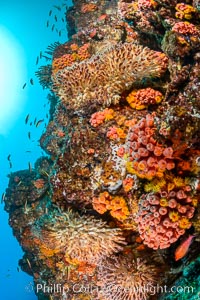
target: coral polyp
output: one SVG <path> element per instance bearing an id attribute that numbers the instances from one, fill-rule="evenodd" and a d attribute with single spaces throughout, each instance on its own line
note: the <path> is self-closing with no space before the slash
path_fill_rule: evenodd
<path id="1" fill-rule="evenodd" d="M 147 190 L 151 193 L 144 194 L 140 197 L 138 214 L 136 220 L 141 238 L 143 239 L 145 244 L 154 249 L 162 248 L 168 248 L 173 243 L 182 235 L 184 234 L 186 229 L 189 229 L 192 225 L 190 220 L 194 215 L 195 207 L 192 200 L 191 186 L 187 184 L 187 179 L 177 178 L 173 178 L 159 182 L 154 180 L 146 186 L 146 192 Z M 156 190 L 155 186 L 159 187 Z"/>
<path id="2" fill-rule="evenodd" d="M 170 147 L 163 147 L 155 138 L 155 125 L 154 116 L 147 114 L 146 118 L 142 118 L 135 126 L 130 127 L 125 146 L 128 159 L 127 166 L 127 171 L 130 173 L 136 174 L 138 177 L 143 178 L 150 180 L 155 177 L 159 177 L 160 178 L 164 176 L 164 172 L 171 170 L 176 166 L 173 159 L 173 149 Z"/>

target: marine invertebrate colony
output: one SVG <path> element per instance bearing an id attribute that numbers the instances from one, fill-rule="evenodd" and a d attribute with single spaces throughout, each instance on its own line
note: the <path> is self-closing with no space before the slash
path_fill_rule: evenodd
<path id="1" fill-rule="evenodd" d="M 133 126 L 131 126 L 127 137 L 127 141 L 125 145 L 125 150 L 128 156 L 127 169 L 129 173 L 136 174 L 138 177 L 143 178 L 150 180 L 155 177 L 162 177 L 165 171 L 173 169 L 175 165 L 173 161 L 173 149 L 170 147 L 164 147 L 156 141 L 154 137 L 155 127 L 153 113 L 152 115 L 148 114 L 146 118 L 142 118 L 138 123 Z"/>
<path id="2" fill-rule="evenodd" d="M 146 190 L 154 189 L 154 192 L 143 194 L 140 199 L 138 215 L 136 219 L 140 235 L 144 242 L 146 244 L 151 248 L 155 249 L 162 248 L 160 249 L 167 248 L 173 243 L 182 235 L 185 233 L 185 230 L 190 228 L 192 224 L 190 221 L 194 214 L 196 204 L 191 195 L 191 186 L 187 184 L 187 181 L 180 178 L 172 178 L 172 179 L 157 181 L 147 184 Z"/>
<path id="3" fill-rule="evenodd" d="M 53 84 L 55 92 L 66 106 L 71 109 L 80 110 L 89 105 L 96 106 L 100 105 L 103 107 L 118 103 L 122 92 L 129 89 L 133 84 L 141 81 L 146 78 L 159 77 L 166 71 L 168 59 L 162 52 L 154 51 L 136 44 L 125 43 L 116 45 L 103 51 L 97 55 L 93 55 L 90 59 L 84 61 L 78 64 L 75 64 L 60 71 L 53 77 Z"/>
<path id="4" fill-rule="evenodd" d="M 50 104 L 49 121 L 40 139 L 42 150 L 49 156 L 40 158 L 31 169 L 9 174 L 9 185 L 1 200 L 5 202 L 5 209 L 9 214 L 9 222 L 24 252 L 24 256 L 20 261 L 20 265 L 23 270 L 34 277 L 34 284 L 51 285 L 57 281 L 66 289 L 61 296 L 57 290 L 50 293 L 41 290 L 37 292 L 38 300 L 50 299 L 61 300 L 141 300 L 164 299 L 169 296 L 153 295 L 148 289 L 149 285 L 154 289 L 156 283 L 170 285 L 174 282 L 173 268 L 177 269 L 176 260 L 178 256 L 179 271 L 186 265 L 182 260 L 193 261 L 198 254 L 198 236 L 200 232 L 199 183 L 199 157 L 200 97 L 199 12 L 198 1 L 155 0 L 83 1 L 73 0 L 73 7 L 67 8 L 66 18 L 69 40 L 62 44 L 57 42 L 47 48 L 48 65 L 39 67 L 36 74 L 43 88 L 49 88 L 51 93 L 48 97 Z M 194 234 L 195 238 L 189 249 L 182 250 L 182 242 Z M 76 292 L 73 287 L 78 285 L 83 287 L 92 286 L 94 290 Z M 163 270 L 158 283 L 158 269 Z M 63 8 L 54 6 L 52 12 Z"/>
<path id="5" fill-rule="evenodd" d="M 133 90 L 127 97 L 126 99 L 130 106 L 135 109 L 140 110 L 145 108 L 149 106 L 147 105 L 153 104 L 157 104 L 161 102 L 163 97 L 161 93 L 151 88 L 147 88 L 145 89 Z"/>

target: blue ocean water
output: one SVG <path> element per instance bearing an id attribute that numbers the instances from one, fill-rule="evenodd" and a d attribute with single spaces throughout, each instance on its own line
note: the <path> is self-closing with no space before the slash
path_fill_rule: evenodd
<path id="1" fill-rule="evenodd" d="M 47 64 L 44 58 L 36 65 L 37 58 L 42 50 L 43 54 L 48 45 L 57 41 L 63 44 L 67 39 L 67 32 L 64 24 L 61 20 L 60 12 L 53 5 L 72 5 L 70 1 L 48 0 L 37 0 L 33 1 L 17 0 L 0 0 L 0 194 L 2 195 L 7 187 L 8 181 L 7 174 L 19 170 L 27 169 L 29 161 L 33 165 L 35 161 L 42 153 L 38 141 L 44 128 L 44 124 L 48 122 L 48 105 L 46 96 L 48 92 L 42 89 L 38 82 L 35 72 L 40 65 Z M 8 224 L 8 214 L 3 210 L 3 202 L 0 206 L 1 229 L 0 240 L 0 299 L 5 300 L 32 300 L 36 299 L 33 290 L 32 278 L 23 272 L 18 267 L 18 260 L 24 255 Z M 44 119 L 44 121 L 38 128 L 29 124 L 35 120 Z M 30 114 L 29 123 L 25 124 L 26 114 Z M 55 13 L 58 19 L 52 32 L 52 27 L 55 22 Z M 56 31 L 56 28 L 62 31 L 61 38 Z M 49 12 L 52 8 L 53 12 L 49 18 Z M 32 77 L 34 84 L 29 83 Z M 10 156 L 10 162 L 7 160 L 9 154 Z M 22 88 L 26 82 L 26 88 Z M 49 19 L 49 26 L 46 25 Z M 30 138 L 27 136 L 30 131 Z"/>

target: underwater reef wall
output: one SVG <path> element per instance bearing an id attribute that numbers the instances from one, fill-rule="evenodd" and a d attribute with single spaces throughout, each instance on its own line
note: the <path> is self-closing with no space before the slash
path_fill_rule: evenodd
<path id="1" fill-rule="evenodd" d="M 39 300 L 80 300 L 127 300 L 172 299 L 195 299 L 199 292 L 198 286 L 200 218 L 200 24 L 200 1 L 153 0 L 81 1 L 73 0 L 73 7 L 67 9 L 66 17 L 69 39 L 65 44 L 56 43 L 51 47 L 52 55 L 51 63 L 40 68 L 36 73 L 43 88 L 49 89 L 50 121 L 40 139 L 40 145 L 47 155 L 38 159 L 32 169 L 11 173 L 5 197 L 5 209 L 9 214 L 9 223 L 24 252 L 19 264 L 22 270 L 33 276 L 35 292 Z M 183 284 L 181 292 L 169 288 Z M 190 287 L 189 293 L 183 289 L 186 284 Z"/>

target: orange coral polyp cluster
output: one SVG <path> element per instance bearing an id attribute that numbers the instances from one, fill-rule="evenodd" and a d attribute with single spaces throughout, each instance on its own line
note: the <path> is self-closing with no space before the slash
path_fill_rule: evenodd
<path id="1" fill-rule="evenodd" d="M 129 192 L 133 187 L 134 183 L 134 179 L 130 177 L 128 177 L 124 179 L 123 182 L 123 188 L 125 192 Z"/>
<path id="2" fill-rule="evenodd" d="M 162 177 L 165 171 L 173 169 L 175 166 L 173 159 L 173 149 L 170 147 L 165 148 L 159 144 L 154 138 L 154 130 L 155 132 L 154 123 L 154 116 L 147 114 L 146 118 L 142 118 L 135 126 L 130 127 L 129 132 L 127 137 L 126 148 L 126 154 L 128 155 L 127 170 L 129 173 L 136 174 L 138 177 L 143 178 L 150 180 L 154 177 Z"/>
<path id="3" fill-rule="evenodd" d="M 92 115 L 90 119 L 90 124 L 94 127 L 98 127 L 100 125 L 105 121 L 106 121 L 110 120 L 114 118 L 114 110 L 106 108 L 102 111 L 97 112 L 93 114 Z"/>
<path id="4" fill-rule="evenodd" d="M 88 52 L 90 45 L 91 44 L 87 43 L 85 44 L 79 48 L 78 47 L 77 55 L 77 59 L 81 61 L 86 59 L 90 57 L 90 53 Z"/>
<path id="5" fill-rule="evenodd" d="M 104 193 L 100 193 L 99 197 L 93 197 L 92 202 L 93 207 L 98 213 L 102 214 L 106 212 L 106 211 L 110 211 L 111 216 L 115 218 L 120 221 L 122 221 L 126 219 L 129 215 L 130 213 L 125 200 L 124 198 L 120 196 L 116 196 L 112 197 L 108 192 L 102 192 Z"/>
<path id="6" fill-rule="evenodd" d="M 108 207 L 108 211 L 109 209 L 110 211 L 111 216 L 115 218 L 120 221 L 122 221 L 126 219 L 129 215 L 129 211 L 125 200 L 123 197 L 119 196 L 114 196 L 116 197 L 113 197 Z"/>
<path id="7" fill-rule="evenodd" d="M 53 61 L 52 66 L 53 73 L 57 73 L 60 70 L 70 66 L 75 62 L 75 57 L 73 55 L 69 54 L 66 54 L 61 57 L 57 58 L 56 57 Z"/>
<path id="8" fill-rule="evenodd" d="M 158 5 L 157 4 L 154 0 L 139 0 L 137 1 L 138 7 L 139 9 L 143 9 L 154 8 Z"/>
<path id="9" fill-rule="evenodd" d="M 123 129 L 115 126 L 109 128 L 106 136 L 110 139 L 114 140 L 117 139 L 124 139 L 126 138 L 126 134 Z"/>
<path id="10" fill-rule="evenodd" d="M 58 58 L 54 58 L 52 65 L 52 68 L 53 74 L 57 73 L 58 71 L 63 69 L 66 67 L 70 67 L 73 63 L 82 61 L 90 57 L 90 53 L 88 51 L 90 45 L 91 44 L 87 43 L 80 47 L 76 44 L 71 44 L 70 47 L 72 53 L 68 53 Z"/>
<path id="11" fill-rule="evenodd" d="M 188 5 L 184 3 L 178 3 L 175 8 L 178 11 L 175 14 L 176 17 L 180 19 L 188 19 L 188 20 L 192 18 L 192 16 L 196 11 L 194 7 L 190 5 Z"/>
<path id="12" fill-rule="evenodd" d="M 126 99 L 127 101 L 131 107 L 137 110 L 141 110 L 147 107 L 148 105 L 153 104 L 157 104 L 161 102 L 163 98 L 163 94 L 158 91 L 151 88 L 146 88 L 144 89 L 134 90 L 128 95 Z"/>
<path id="13" fill-rule="evenodd" d="M 189 35 L 197 35 L 199 32 L 196 26 L 188 22 L 179 22 L 177 23 L 172 27 L 172 31 L 177 33 Z"/>
<path id="14" fill-rule="evenodd" d="M 98 198 L 97 197 L 93 197 L 92 202 L 93 208 L 100 214 L 104 214 L 108 209 L 107 207 L 109 206 L 109 202 L 110 202 L 112 198 L 108 192 L 103 192 L 102 194 L 101 192 Z"/>
<path id="15" fill-rule="evenodd" d="M 161 249 L 168 248 L 173 243 L 177 241 L 179 237 L 185 233 L 185 230 L 190 228 L 192 224 L 190 220 L 193 217 L 195 209 L 191 196 L 191 191 L 188 187 L 187 180 L 182 179 L 182 182 L 172 177 L 165 181 L 164 180 L 159 192 L 152 192 L 145 194 L 140 198 L 138 214 L 135 221 L 137 222 L 140 236 L 144 241 L 144 243 L 155 250 L 159 248 Z M 158 184 L 158 180 L 153 180 L 151 184 L 152 191 L 156 189 L 153 183 Z M 169 183 L 171 186 L 170 192 L 168 189 Z"/>

